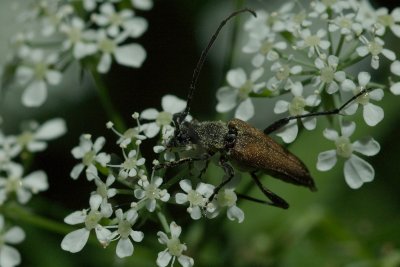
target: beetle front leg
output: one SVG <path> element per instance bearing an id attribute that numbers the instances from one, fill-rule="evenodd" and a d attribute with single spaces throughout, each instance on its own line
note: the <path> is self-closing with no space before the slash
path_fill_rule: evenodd
<path id="1" fill-rule="evenodd" d="M 256 175 L 255 172 L 252 172 L 251 175 L 256 184 L 266 197 L 272 201 L 270 202 L 257 200 L 250 197 L 247 198 L 250 200 L 274 206 L 285 209 L 289 208 L 289 204 L 283 199 L 268 189 L 261 183 L 259 179 Z"/>
<path id="2" fill-rule="evenodd" d="M 180 159 L 175 161 L 169 162 L 164 162 L 154 166 L 153 168 L 154 170 L 158 170 L 164 168 L 169 168 L 178 166 L 185 163 L 191 163 L 197 161 L 204 160 L 208 160 L 211 156 L 210 154 L 206 153 L 199 157 L 192 157 L 194 158 L 189 157 Z"/>
<path id="3" fill-rule="evenodd" d="M 216 187 L 215 188 L 213 193 L 210 197 L 208 202 L 211 202 L 218 193 L 222 187 L 223 187 L 233 179 L 235 173 L 233 168 L 229 163 L 227 159 L 223 156 L 221 156 L 219 160 L 219 164 L 221 168 L 222 167 L 227 177 L 224 181 L 223 181 Z"/>

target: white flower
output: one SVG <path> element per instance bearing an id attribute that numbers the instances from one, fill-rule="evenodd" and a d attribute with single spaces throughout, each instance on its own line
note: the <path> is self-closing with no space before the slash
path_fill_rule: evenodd
<path id="1" fill-rule="evenodd" d="M 370 91 L 369 91 L 364 94 L 356 99 L 353 103 L 348 106 L 345 110 L 347 114 L 354 114 L 360 103 L 363 107 L 363 116 L 366 123 L 370 126 L 374 126 L 378 124 L 384 117 L 384 112 L 382 108 L 369 102 L 370 100 L 379 101 L 382 99 L 384 94 L 382 89 L 375 89 Z M 342 83 L 342 87 L 343 91 L 352 91 L 354 95 L 358 94 L 361 90 L 366 89 L 371 77 L 368 72 L 360 72 L 358 75 L 358 86 L 351 80 L 347 79 Z"/>
<path id="2" fill-rule="evenodd" d="M 310 95 L 306 98 L 302 96 L 303 92 L 303 86 L 300 82 L 296 82 L 291 85 L 291 91 L 294 97 L 290 102 L 283 100 L 277 100 L 274 110 L 275 114 L 280 114 L 288 111 L 291 116 L 295 116 L 302 115 L 310 113 L 304 109 L 307 107 L 314 107 L 319 105 L 320 101 L 319 95 L 314 94 Z M 294 141 L 298 133 L 298 125 L 296 120 L 294 120 L 277 132 L 277 135 L 283 139 L 285 143 L 290 143 Z M 316 117 L 309 117 L 307 118 L 302 118 L 301 121 L 307 130 L 313 130 L 316 126 Z"/>
<path id="3" fill-rule="evenodd" d="M 95 177 L 94 181 L 97 187 L 96 191 L 91 194 L 100 196 L 102 200 L 100 206 L 101 213 L 105 215 L 107 217 L 111 216 L 112 212 L 112 206 L 108 201 L 109 199 L 113 197 L 117 194 L 117 190 L 114 188 L 110 188 L 111 185 L 115 182 L 115 178 L 113 175 L 109 175 L 107 178 L 105 183 L 101 181 L 100 177 Z"/>
<path id="4" fill-rule="evenodd" d="M 98 137 L 93 144 L 91 140 L 91 135 L 85 134 L 80 136 L 80 142 L 79 146 L 73 148 L 71 152 L 75 159 L 82 159 L 82 163 L 80 163 L 74 166 L 70 174 L 71 178 L 77 179 L 81 172 L 87 167 L 86 175 L 88 180 L 91 180 L 95 177 L 91 174 L 97 175 L 95 164 L 97 163 L 104 167 L 110 160 L 110 156 L 104 152 L 99 153 L 103 147 L 106 141 L 104 137 Z"/>
<path id="5" fill-rule="evenodd" d="M 120 168 L 119 175 L 123 178 L 131 177 L 135 177 L 137 175 L 138 171 L 138 167 L 143 165 L 145 162 L 145 158 L 140 157 L 135 149 L 133 149 L 126 155 L 124 148 L 123 151 L 124 161 L 122 164 L 116 165 L 107 165 L 111 167 L 116 167 Z"/>
<path id="6" fill-rule="evenodd" d="M 328 49 L 329 48 L 331 44 L 328 40 L 323 40 L 323 39 L 326 35 L 326 31 L 322 29 L 319 29 L 316 34 L 312 34 L 310 30 L 311 29 L 306 28 L 300 32 L 300 37 L 302 38 L 301 40 L 297 42 L 297 47 L 301 49 L 309 48 L 308 53 L 308 57 L 312 57 L 316 51 L 318 55 L 322 54 L 320 50 L 320 48 L 324 50 Z"/>
<path id="7" fill-rule="evenodd" d="M 20 148 L 17 144 L 17 137 L 12 135 L 10 136 L 6 136 L 0 131 L 0 170 L 1 170 L 10 163 L 11 159 L 17 156 L 20 152 Z"/>
<path id="8" fill-rule="evenodd" d="M 286 26 L 285 24 L 287 30 L 292 33 L 295 34 L 301 30 L 303 28 L 308 27 L 312 25 L 312 23 L 308 18 L 308 14 L 306 10 L 301 10 L 297 13 L 294 13 L 290 14 L 290 18 L 285 22 Z"/>
<path id="9" fill-rule="evenodd" d="M 160 189 L 160 187 L 163 181 L 162 177 L 152 176 L 150 183 L 147 178 L 143 179 L 140 179 L 138 183 L 141 188 L 135 189 L 134 192 L 135 197 L 141 201 L 146 201 L 146 207 L 148 211 L 152 212 L 155 210 L 156 206 L 156 201 L 159 200 L 165 202 L 169 200 L 170 196 L 166 189 Z"/>
<path id="10" fill-rule="evenodd" d="M 400 76 L 400 61 L 397 61 L 397 60 L 393 62 L 390 67 L 391 72 L 397 76 Z M 395 95 L 400 95 L 400 82 L 396 82 L 391 84 L 390 91 Z"/>
<path id="11" fill-rule="evenodd" d="M 249 119 L 254 116 L 254 107 L 249 94 L 254 93 L 259 93 L 265 86 L 265 82 L 257 83 L 255 82 L 262 76 L 264 69 L 262 68 L 256 69 L 252 71 L 248 79 L 246 72 L 242 68 L 232 69 L 233 70 L 228 71 L 226 78 L 229 86 L 226 86 L 219 89 L 217 93 L 218 105 L 217 103 L 216 110 L 219 112 L 226 112 L 233 109 L 236 105 L 235 117 L 245 121 Z"/>
<path id="12" fill-rule="evenodd" d="M 97 50 L 96 44 L 88 41 L 93 38 L 91 36 L 92 33 L 88 31 L 85 31 L 85 25 L 83 20 L 78 17 L 73 17 L 68 24 L 65 23 L 60 26 L 60 30 L 68 37 L 62 44 L 64 50 L 68 50 L 68 49 L 72 48 L 73 55 L 76 59 L 80 59 L 86 56 L 94 54 Z"/>
<path id="13" fill-rule="evenodd" d="M 266 59 L 272 61 L 279 59 L 279 55 L 277 51 L 287 49 L 287 43 L 283 41 L 276 42 L 274 37 L 270 37 L 266 39 L 250 38 L 247 44 L 243 47 L 242 51 L 245 53 L 256 53 L 252 60 L 252 64 L 257 68 L 261 67 L 264 63 Z"/>
<path id="14" fill-rule="evenodd" d="M 60 83 L 62 77 L 62 73 L 55 69 L 54 66 L 58 59 L 58 55 L 52 54 L 45 56 L 43 50 L 30 50 L 28 61 L 16 69 L 16 78 L 19 83 L 24 86 L 27 86 L 22 96 L 22 102 L 25 106 L 32 107 L 36 107 L 43 104 L 47 97 L 47 85 L 56 85 Z"/>
<path id="15" fill-rule="evenodd" d="M 383 28 L 381 32 L 377 32 L 377 34 L 382 35 L 386 32 L 385 31 L 386 27 L 390 28 L 391 31 L 398 37 L 400 37 L 400 24 L 399 26 L 400 20 L 400 8 L 397 7 L 392 10 L 391 14 L 389 14 L 388 9 L 384 7 L 383 7 L 376 10 L 375 13 L 377 17 L 377 21 L 381 26 L 382 24 Z"/>
<path id="16" fill-rule="evenodd" d="M 319 71 L 320 75 L 315 78 L 315 82 L 314 86 L 316 87 L 321 84 L 326 84 L 326 91 L 330 94 L 337 92 L 339 88 L 338 82 L 342 82 L 346 79 L 346 75 L 344 71 L 336 71 L 339 63 L 339 58 L 333 55 L 329 55 L 325 61 L 319 57 L 315 59 L 315 65 Z"/>
<path id="17" fill-rule="evenodd" d="M 121 148 L 125 148 L 134 141 L 140 140 L 141 141 L 146 139 L 146 135 L 141 134 L 142 130 L 143 130 L 139 122 L 138 118 L 136 118 L 138 126 L 133 128 L 128 128 L 124 133 L 120 133 L 119 131 L 114 128 L 114 124 L 112 122 L 108 122 L 107 124 L 107 128 L 112 130 L 119 138 L 116 143 L 119 144 Z"/>
<path id="18" fill-rule="evenodd" d="M 67 216 L 63 221 L 68 224 L 73 225 L 84 223 L 84 227 L 75 231 L 71 232 L 64 237 L 61 243 L 61 248 L 72 253 L 76 253 L 83 249 L 83 248 L 87 242 L 91 230 L 95 229 L 96 235 L 99 241 L 103 246 L 107 246 L 110 240 L 109 238 L 111 234 L 111 232 L 98 223 L 102 218 L 107 217 L 98 210 L 101 204 L 102 200 L 99 195 L 92 195 L 90 198 L 90 209 L 88 210 L 76 211 Z"/>
<path id="19" fill-rule="evenodd" d="M 141 242 L 144 236 L 143 232 L 133 230 L 132 227 L 136 221 L 138 217 L 136 210 L 132 209 L 128 210 L 125 214 L 121 209 L 117 209 L 115 212 L 118 222 L 118 226 L 116 226 L 117 230 L 113 232 L 110 236 L 110 240 L 114 240 L 119 239 L 116 248 L 116 253 L 118 257 L 122 258 L 127 257 L 133 255 L 134 247 L 131 240 L 137 242 Z"/>
<path id="20" fill-rule="evenodd" d="M 73 12 L 73 9 L 71 5 L 65 4 L 66 5 L 58 6 L 54 6 L 54 8 L 45 8 L 44 15 L 42 19 L 42 34 L 45 36 L 49 36 L 57 32 L 58 28 L 59 28 L 62 21 L 69 15 Z"/>
<path id="21" fill-rule="evenodd" d="M 355 122 L 343 123 L 341 127 L 341 136 L 333 129 L 325 129 L 323 134 L 328 139 L 335 142 L 336 149 L 323 152 L 318 155 L 317 169 L 321 171 L 328 171 L 337 163 L 337 155 L 345 159 L 344 168 L 344 174 L 346 182 L 350 188 L 355 189 L 361 187 L 363 183 L 373 181 L 375 172 L 373 168 L 370 164 L 354 154 L 352 153 L 355 152 L 368 156 L 372 156 L 378 153 L 380 149 L 379 143 L 370 137 L 351 143 L 350 138 L 355 129 Z"/>
<path id="22" fill-rule="evenodd" d="M 24 177 L 23 176 L 23 168 L 21 165 L 14 163 L 8 164 L 5 172 L 6 176 L 0 175 L 0 195 L 6 196 L 11 193 L 15 193 L 18 201 L 22 204 L 24 204 L 28 202 L 32 196 L 32 194 L 36 194 L 41 191 L 44 191 L 48 189 L 48 185 L 47 176 L 44 171 L 35 171 Z"/>
<path id="23" fill-rule="evenodd" d="M 124 45 L 119 45 L 126 40 L 127 36 L 124 32 L 113 39 L 109 38 L 106 34 L 104 30 L 99 30 L 97 33 L 97 46 L 98 50 L 101 54 L 100 60 L 97 66 L 97 71 L 100 73 L 107 73 L 111 66 L 112 60 L 112 56 L 114 56 L 116 61 L 120 64 L 125 66 L 137 68 L 141 66 L 146 57 L 146 52 L 142 46 L 136 43 L 132 43 Z"/>
<path id="24" fill-rule="evenodd" d="M 299 65 L 295 65 L 283 64 L 280 62 L 276 62 L 271 66 L 271 70 L 274 74 L 274 76 L 269 79 L 267 83 L 268 90 L 269 89 L 273 91 L 277 90 L 279 87 L 283 86 L 284 89 L 288 89 L 288 85 L 292 83 L 291 82 L 290 75 L 295 75 L 301 73 L 302 69 L 303 68 Z"/>
<path id="25" fill-rule="evenodd" d="M 160 129 L 169 126 L 172 122 L 173 114 L 181 112 L 185 109 L 186 105 L 186 101 L 182 100 L 177 97 L 173 95 L 166 95 L 162 97 L 161 105 L 163 110 L 160 112 L 153 108 L 146 109 L 140 114 L 140 118 L 148 120 L 154 120 L 154 122 L 147 123 L 142 125 L 143 131 L 145 135 L 149 138 L 151 138 L 155 136 L 159 133 Z"/>
<path id="26" fill-rule="evenodd" d="M 369 54 L 371 54 L 371 67 L 375 69 L 379 69 L 379 55 L 382 54 L 387 58 L 393 62 L 396 58 L 396 54 L 392 51 L 388 49 L 384 48 L 384 41 L 378 37 L 374 37 L 373 40 L 369 40 L 364 36 L 360 36 L 360 40 L 363 44 L 363 45 L 359 47 L 358 46 L 356 50 L 359 56 L 364 57 L 368 55 Z"/>
<path id="27" fill-rule="evenodd" d="M 131 0 L 131 5 L 132 3 L 133 8 L 141 10 L 150 10 L 153 6 L 153 1 L 151 0 Z"/>
<path id="28" fill-rule="evenodd" d="M 156 262 L 158 266 L 163 267 L 167 266 L 172 258 L 171 266 L 173 266 L 176 258 L 180 264 L 184 267 L 190 267 L 194 265 L 194 260 L 188 256 L 181 254 L 187 249 L 186 245 L 181 243 L 179 239 L 181 232 L 181 227 L 174 222 L 173 221 L 170 225 L 171 238 L 168 238 L 167 234 L 160 231 L 157 233 L 159 242 L 162 244 L 168 246 L 165 250 L 158 253 L 157 261 Z"/>
<path id="29" fill-rule="evenodd" d="M 14 245 L 22 242 L 25 238 L 25 234 L 23 230 L 19 227 L 15 226 L 10 228 L 11 229 L 6 230 L 5 227 L 4 217 L 0 213 L 0 241 L 1 239 L 0 246 L 0 267 L 13 267 L 19 265 L 21 262 L 21 257 L 19 252 L 14 248 L 8 245 L 10 244 Z"/>
<path id="30" fill-rule="evenodd" d="M 336 13 L 341 13 L 345 9 L 349 9 L 351 6 L 351 1 L 347 0 L 337 0 L 329 1 L 319 0 L 315 0 L 317 1 L 312 1 L 310 5 L 312 7 L 313 11 L 310 12 L 310 17 L 320 17 L 324 19 L 328 19 L 328 10 L 332 10 Z"/>
<path id="31" fill-rule="evenodd" d="M 64 135 L 67 130 L 66 125 L 64 120 L 60 118 L 56 118 L 47 121 L 39 126 L 35 121 L 29 124 L 30 128 L 25 130 L 19 135 L 17 136 L 16 141 L 17 146 L 19 150 L 26 149 L 31 152 L 37 152 L 45 150 L 47 147 L 46 141 L 52 140 Z"/>
<path id="32" fill-rule="evenodd" d="M 350 13 L 345 15 L 341 14 L 336 17 L 331 21 L 330 22 L 328 28 L 330 32 L 334 32 L 340 30 L 341 34 L 346 36 L 346 40 L 348 41 L 352 39 L 353 39 L 353 35 L 354 33 L 357 37 L 358 36 L 362 33 L 363 28 L 361 24 L 355 21 L 355 13 Z"/>
<path id="33" fill-rule="evenodd" d="M 210 214 L 212 218 L 213 217 L 217 215 L 222 208 L 227 208 L 227 215 L 228 219 L 233 220 L 231 221 L 236 220 L 240 223 L 243 222 L 244 218 L 244 214 L 242 210 L 236 205 L 237 200 L 237 196 L 235 192 L 234 193 L 234 188 L 222 188 L 218 193 L 212 202 L 208 205 L 207 210 L 213 212 Z"/>
<path id="34" fill-rule="evenodd" d="M 145 19 L 138 17 L 134 17 L 134 12 L 129 9 L 124 9 L 121 11 L 117 12 L 113 4 L 106 2 L 100 6 L 100 14 L 94 14 L 91 19 L 99 26 L 106 27 L 107 34 L 112 37 L 117 37 L 121 32 L 121 28 L 131 37 L 136 38 L 141 36 L 147 29 L 147 22 Z"/>
<path id="35" fill-rule="evenodd" d="M 189 201 L 189 206 L 187 210 L 189 212 L 192 219 L 196 220 L 201 218 L 201 210 L 206 206 L 208 198 L 213 194 L 214 186 L 210 184 L 200 183 L 197 186 L 195 190 L 192 189 L 192 185 L 190 181 L 186 179 L 179 182 L 182 189 L 185 193 L 177 193 L 175 196 L 176 202 L 179 204 L 183 204 Z"/>

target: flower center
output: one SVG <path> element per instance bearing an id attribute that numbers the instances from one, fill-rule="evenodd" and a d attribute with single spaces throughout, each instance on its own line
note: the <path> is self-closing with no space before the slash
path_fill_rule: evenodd
<path id="1" fill-rule="evenodd" d="M 34 139 L 34 137 L 32 133 L 30 132 L 23 132 L 19 137 L 18 135 L 17 141 L 21 146 L 25 146 Z"/>
<path id="2" fill-rule="evenodd" d="M 126 169 L 130 169 L 128 170 L 135 168 L 137 164 L 137 160 L 134 158 L 127 158 L 123 164 L 122 165 L 123 168 Z"/>
<path id="3" fill-rule="evenodd" d="M 91 150 L 86 153 L 85 154 L 83 157 L 82 161 L 84 165 L 89 166 L 94 160 L 96 155 L 95 151 Z"/>
<path id="4" fill-rule="evenodd" d="M 309 46 L 315 46 L 319 45 L 319 44 L 321 40 L 319 39 L 321 38 L 316 35 L 313 35 L 306 37 L 304 41 L 305 41 L 305 43 Z"/>
<path id="5" fill-rule="evenodd" d="M 344 17 L 340 19 L 338 25 L 339 23 L 339 27 L 342 28 L 350 29 L 352 25 L 352 21 L 348 18 Z"/>
<path id="6" fill-rule="evenodd" d="M 131 228 L 131 224 L 126 220 L 123 220 L 119 222 L 118 227 L 118 232 L 121 236 L 121 238 L 128 238 L 132 230 Z"/>
<path id="7" fill-rule="evenodd" d="M 110 39 L 106 37 L 99 42 L 98 46 L 101 51 L 105 53 L 113 53 L 115 51 L 116 47 L 116 46 L 113 40 Z"/>
<path id="8" fill-rule="evenodd" d="M 273 43 L 270 41 L 267 40 L 263 42 L 260 48 L 260 53 L 264 55 L 265 55 L 270 51 L 273 49 Z"/>
<path id="9" fill-rule="evenodd" d="M 218 193 L 218 197 L 217 200 L 219 205 L 222 206 L 227 206 L 229 207 L 235 205 L 236 201 L 237 201 L 237 197 L 233 190 L 226 190 L 222 191 L 222 190 Z"/>
<path id="10" fill-rule="evenodd" d="M 180 241 L 178 238 L 174 237 L 172 237 L 172 238 L 168 240 L 167 245 L 169 251 L 171 255 L 178 257 L 181 256 L 184 249 L 184 245 L 180 243 Z"/>
<path id="11" fill-rule="evenodd" d="M 300 24 L 305 20 L 307 16 L 305 11 L 303 10 L 301 11 L 295 15 L 294 14 L 293 21 L 294 22 L 297 24 Z"/>
<path id="12" fill-rule="evenodd" d="M 81 30 L 79 28 L 73 27 L 73 29 L 72 27 L 68 33 L 68 36 L 71 42 L 75 43 L 81 40 Z"/>
<path id="13" fill-rule="evenodd" d="M 370 42 L 368 45 L 368 49 L 372 55 L 372 56 L 376 56 L 380 54 L 382 52 L 383 48 L 381 45 L 375 42 Z"/>
<path id="14" fill-rule="evenodd" d="M 325 83 L 331 83 L 334 79 L 334 70 L 329 66 L 328 66 L 321 69 L 321 80 Z"/>
<path id="15" fill-rule="evenodd" d="M 289 107 L 289 113 L 293 116 L 299 115 L 303 114 L 304 110 L 305 105 L 306 107 L 306 102 L 304 98 L 301 96 L 295 96 L 292 101 Z"/>
<path id="16" fill-rule="evenodd" d="M 6 192 L 16 192 L 21 186 L 22 188 L 22 182 L 21 177 L 11 176 L 7 181 L 5 187 Z"/>
<path id="17" fill-rule="evenodd" d="M 34 67 L 34 77 L 35 75 L 36 79 L 41 80 L 44 78 L 48 69 L 48 65 L 43 62 L 38 62 Z"/>
<path id="18" fill-rule="evenodd" d="M 201 194 L 194 190 L 192 190 L 188 192 L 188 194 L 187 198 L 191 205 L 194 206 L 200 206 L 204 205 L 204 199 Z"/>
<path id="19" fill-rule="evenodd" d="M 172 114 L 168 112 L 163 111 L 159 113 L 156 120 L 157 125 L 162 126 L 170 125 L 170 124 L 172 121 L 173 116 Z"/>
<path id="20" fill-rule="evenodd" d="M 90 230 L 95 228 L 100 220 L 101 220 L 102 216 L 100 212 L 96 210 L 91 210 L 87 216 L 86 217 L 85 222 L 85 226 L 87 230 Z"/>
<path id="21" fill-rule="evenodd" d="M 101 197 L 106 198 L 108 197 L 107 192 L 107 188 L 106 184 L 102 183 L 101 184 L 97 186 L 97 190 L 96 191 Z"/>
<path id="22" fill-rule="evenodd" d="M 276 75 L 275 75 L 277 79 L 281 81 L 284 80 L 289 77 L 290 73 L 290 70 L 288 65 L 283 65 L 285 66 L 280 67 L 276 73 Z"/>
<path id="23" fill-rule="evenodd" d="M 160 191 L 162 191 L 153 184 L 149 184 L 146 188 L 145 191 L 146 197 L 149 199 L 156 199 L 160 197 Z"/>
<path id="24" fill-rule="evenodd" d="M 121 16 L 117 13 L 113 13 L 109 18 L 111 24 L 118 26 L 122 24 L 123 21 Z"/>
<path id="25" fill-rule="evenodd" d="M 357 102 L 360 104 L 365 105 L 369 103 L 370 97 L 370 96 L 368 92 L 365 92 L 365 93 L 361 95 L 357 98 Z M 354 95 L 358 94 L 363 89 L 362 87 L 358 87 L 353 91 Z"/>
<path id="26" fill-rule="evenodd" d="M 238 95 L 239 99 L 243 100 L 247 98 L 249 94 L 252 90 L 253 84 L 250 80 L 247 80 L 239 89 Z"/>
<path id="27" fill-rule="evenodd" d="M 336 149 L 337 154 L 345 158 L 349 158 L 352 154 L 353 150 L 352 145 L 349 138 L 344 136 L 341 136 L 335 141 Z"/>

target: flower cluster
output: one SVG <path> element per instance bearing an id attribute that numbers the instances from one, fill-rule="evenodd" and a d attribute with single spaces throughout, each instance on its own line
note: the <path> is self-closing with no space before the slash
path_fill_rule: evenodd
<path id="1" fill-rule="evenodd" d="M 358 188 L 365 182 L 372 181 L 374 177 L 374 169 L 370 164 L 352 154 L 353 149 L 367 156 L 376 155 L 380 146 L 371 138 L 364 142 L 358 142 L 351 144 L 348 138 L 352 131 L 345 130 L 349 122 L 352 130 L 356 129 L 352 117 L 360 108 L 367 126 L 376 126 L 384 117 L 384 110 L 378 105 L 387 90 L 396 95 L 400 95 L 400 62 L 396 60 L 396 55 L 388 46 L 387 38 L 399 38 L 400 8 L 395 8 L 390 14 L 386 8 L 376 10 L 365 1 L 320 1 L 311 1 L 309 7 L 297 7 L 293 1 L 272 12 L 257 10 L 257 17 L 252 17 L 243 25 L 248 37 L 242 49 L 243 53 L 249 56 L 252 69 L 233 68 L 226 73 L 227 85 L 220 88 L 217 93 L 218 102 L 216 109 L 219 113 L 235 110 L 234 117 L 247 121 L 255 115 L 253 98 L 279 98 L 275 103 L 274 112 L 286 116 L 300 116 L 310 113 L 331 110 L 338 108 L 349 99 L 363 90 L 368 91 L 340 111 L 346 117 L 336 116 L 334 119 L 341 128 L 342 136 L 333 133 L 333 129 L 324 130 L 324 136 L 336 143 L 337 152 L 321 153 L 318 159 L 317 168 L 322 171 L 331 169 L 336 161 L 336 155 L 345 158 L 344 173 L 347 184 L 352 188 Z M 287 144 L 295 140 L 300 129 L 312 130 L 316 128 L 317 117 L 303 117 L 291 121 L 275 133 Z M 393 75 L 388 77 L 387 83 L 379 83 L 373 80 L 370 70 L 377 70 L 386 64 L 391 64 L 391 71 Z"/>
<path id="2" fill-rule="evenodd" d="M 71 172 L 71 178 L 76 179 L 84 175 L 88 181 L 93 182 L 96 188 L 92 193 L 89 200 L 89 208 L 71 213 L 65 218 L 65 222 L 72 225 L 81 224 L 81 228 L 66 235 L 61 244 L 63 249 L 74 253 L 80 251 L 86 243 L 93 229 L 99 242 L 106 248 L 112 241 L 118 241 L 116 248 L 116 255 L 121 258 L 131 256 L 134 251 L 134 243 L 140 242 L 148 235 L 135 227 L 151 216 L 157 215 L 165 231 L 156 233 L 160 243 L 166 246 L 166 249 L 159 253 L 156 261 L 159 266 L 166 266 L 176 259 L 184 267 L 193 265 L 193 259 L 183 254 L 187 247 L 179 239 L 181 228 L 174 222 L 179 218 L 168 218 L 163 211 L 168 208 L 168 204 L 185 206 L 189 216 L 194 220 L 198 220 L 202 218 L 214 218 L 225 211 L 229 220 L 244 221 L 244 212 L 236 205 L 237 197 L 232 183 L 224 187 L 211 199 L 216 185 L 200 182 L 193 188 L 191 178 L 175 180 L 179 183 L 181 189 L 175 188 L 172 182 L 165 183 L 165 170 L 161 168 L 155 168 L 158 164 L 173 162 L 175 157 L 168 147 L 168 143 L 174 133 L 173 120 L 173 114 L 181 111 L 185 108 L 186 102 L 172 95 L 167 95 L 162 98 L 162 112 L 155 109 L 148 109 L 140 113 L 135 113 L 131 116 L 136 122 L 136 126 L 121 132 L 115 129 L 112 122 L 107 122 L 106 127 L 111 130 L 118 136 L 115 143 L 120 151 L 120 156 L 111 157 L 109 153 L 103 151 L 105 137 L 99 137 L 93 140 L 90 134 L 81 135 L 79 146 L 72 148 L 72 154 L 79 162 L 73 168 Z M 153 149 L 155 158 L 152 162 L 154 166 L 146 166 L 146 162 L 151 162 L 143 156 L 140 147 L 151 139 L 158 140 Z M 127 195 L 131 198 L 129 207 L 125 210 L 121 208 L 113 209 L 119 195 Z M 187 152 L 187 147 L 181 151 L 177 151 L 180 157 Z"/>
<path id="3" fill-rule="evenodd" d="M 7 205 L 15 201 L 24 206 L 31 199 L 33 194 L 37 194 L 48 189 L 47 175 L 43 170 L 29 171 L 25 168 L 26 164 L 32 154 L 45 150 L 47 146 L 47 142 L 51 140 L 59 137 L 66 132 L 66 128 L 64 120 L 56 118 L 48 121 L 40 125 L 34 121 L 27 123 L 20 134 L 16 135 L 5 135 L 0 128 L 0 206 L 6 210 Z M 23 241 L 25 234 L 23 230 L 19 227 L 10 225 L 7 220 L 7 215 L 5 212 L 4 216 L 0 213 L 0 266 L 14 266 L 19 264 L 21 260 L 19 252 L 7 244 L 17 244 Z"/>
<path id="4" fill-rule="evenodd" d="M 15 81 L 16 84 L 24 89 L 22 96 L 22 103 L 29 107 L 39 107 L 46 101 L 48 87 L 60 84 L 64 72 L 72 63 L 78 61 L 84 68 L 101 73 L 108 73 L 113 61 L 128 67 L 140 68 L 146 57 L 146 51 L 141 45 L 133 41 L 141 36 L 147 30 L 148 22 L 137 14 L 152 8 L 152 0 L 123 0 L 111 1 L 83 0 L 75 1 L 57 0 L 29 1 L 23 4 L 26 9 L 19 18 L 25 25 L 24 31 L 16 34 L 11 41 L 14 52 L 9 58 L 8 62 L 4 68 L 4 78 L 8 81 Z"/>

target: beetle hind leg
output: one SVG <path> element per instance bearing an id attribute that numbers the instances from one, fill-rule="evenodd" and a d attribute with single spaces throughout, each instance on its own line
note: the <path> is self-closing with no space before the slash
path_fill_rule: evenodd
<path id="1" fill-rule="evenodd" d="M 261 200 L 246 196 L 240 195 L 241 197 L 249 200 L 274 206 L 285 209 L 289 208 L 289 204 L 282 198 L 277 195 L 265 187 L 261 182 L 255 173 L 256 172 L 250 172 L 251 176 L 256 184 L 262 192 L 271 202 Z"/>

